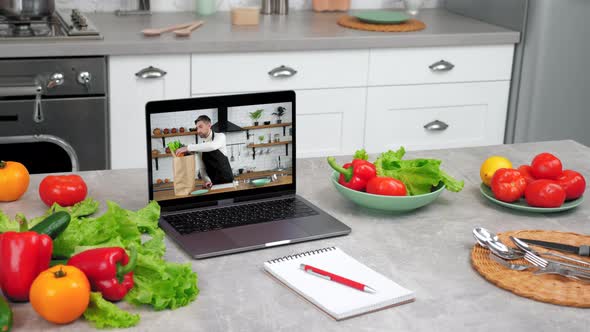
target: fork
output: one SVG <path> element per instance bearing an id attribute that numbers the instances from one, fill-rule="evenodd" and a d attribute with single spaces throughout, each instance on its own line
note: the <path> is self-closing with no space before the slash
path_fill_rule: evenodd
<path id="1" fill-rule="evenodd" d="M 590 282 L 590 273 L 586 273 L 578 270 L 572 269 L 555 262 L 548 261 L 530 252 L 526 252 L 524 257 L 527 261 L 540 268 L 541 269 L 533 274 L 556 274 L 564 276 L 573 279 L 578 280 L 582 280 L 579 278 L 588 279 Z"/>

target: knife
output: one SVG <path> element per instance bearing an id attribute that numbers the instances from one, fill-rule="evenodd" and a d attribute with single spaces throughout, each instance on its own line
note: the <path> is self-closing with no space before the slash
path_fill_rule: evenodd
<path id="1" fill-rule="evenodd" d="M 537 240 L 520 238 L 519 239 L 527 243 L 534 245 L 540 246 L 545 248 L 557 250 L 563 252 L 572 253 L 576 254 L 580 256 L 590 256 L 590 246 L 586 245 L 582 245 L 578 247 L 559 243 Z"/>

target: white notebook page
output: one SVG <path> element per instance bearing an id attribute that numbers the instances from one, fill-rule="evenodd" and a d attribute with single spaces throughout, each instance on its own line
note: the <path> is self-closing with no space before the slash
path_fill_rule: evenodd
<path id="1" fill-rule="evenodd" d="M 338 320 L 395 305 L 411 301 L 416 297 L 413 292 L 401 286 L 351 257 L 338 248 L 331 247 L 271 261 L 264 263 L 265 270 L 308 300 Z M 367 285 L 375 289 L 377 293 L 367 293 L 333 281 L 323 279 L 306 272 L 300 268 L 300 264 L 307 264 L 315 267 Z"/>

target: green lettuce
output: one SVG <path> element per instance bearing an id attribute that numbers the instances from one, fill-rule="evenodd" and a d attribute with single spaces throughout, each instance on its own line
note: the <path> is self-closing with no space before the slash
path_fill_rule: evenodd
<path id="1" fill-rule="evenodd" d="M 111 328 L 128 328 L 137 325 L 140 320 L 140 314 L 132 314 L 119 308 L 119 307 L 103 298 L 100 292 L 91 292 L 89 305 L 83 315 L 85 319 L 89 321 L 94 327 L 102 329 Z"/>
<path id="2" fill-rule="evenodd" d="M 369 158 L 369 156 L 365 149 L 360 149 L 362 150 L 357 150 L 354 155 L 353 158 L 354 159 L 368 160 Z"/>
<path id="3" fill-rule="evenodd" d="M 464 182 L 455 179 L 440 169 L 441 161 L 434 159 L 424 159 L 402 160 L 405 154 L 405 150 L 402 146 L 399 150 L 395 151 L 390 150 L 381 154 L 374 163 L 376 167 L 378 176 L 384 176 L 396 178 L 404 183 L 408 191 L 409 195 L 417 195 L 430 193 L 433 187 L 437 186 L 442 182 L 450 192 L 457 192 L 463 189 Z"/>
<path id="4" fill-rule="evenodd" d="M 181 264 L 168 262 L 163 259 L 166 249 L 164 240 L 166 235 L 158 225 L 160 214 L 160 207 L 155 200 L 136 212 L 124 209 L 114 202 L 107 201 L 107 212 L 97 217 L 92 216 L 99 208 L 99 203 L 89 198 L 72 207 L 66 208 L 54 205 L 42 216 L 29 220 L 31 226 L 39 222 L 55 211 L 68 210 L 72 218 L 67 229 L 53 241 L 53 257 L 68 258 L 77 253 L 90 249 L 102 247 L 121 247 L 127 249 L 135 247 L 139 256 L 134 273 L 134 286 L 124 299 L 128 302 L 137 305 L 151 305 L 155 310 L 174 309 L 186 305 L 195 300 L 199 292 L 196 273 L 192 270 L 191 263 Z M 130 314 L 119 309 L 95 294 L 92 303 L 84 316 L 99 328 L 134 326 L 139 320 L 139 316 Z M 0 231 L 17 230 L 19 224 L 0 211 Z"/>

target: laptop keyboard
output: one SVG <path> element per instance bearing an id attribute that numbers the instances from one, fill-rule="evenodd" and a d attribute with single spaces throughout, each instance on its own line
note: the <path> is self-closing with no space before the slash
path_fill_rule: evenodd
<path id="1" fill-rule="evenodd" d="M 184 235 L 195 232 L 203 232 L 258 223 L 268 222 L 317 215 L 318 213 L 303 202 L 295 198 L 268 201 L 199 211 L 172 215 L 165 217 L 166 221 L 170 224 L 180 233 Z"/>

